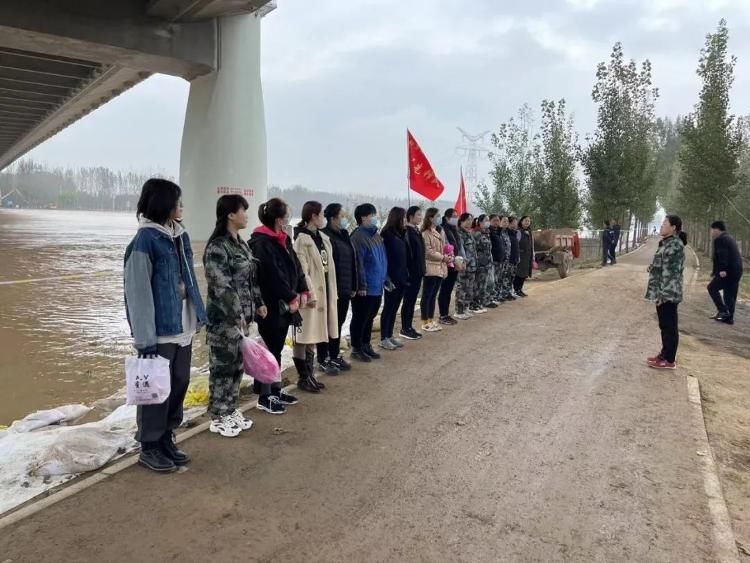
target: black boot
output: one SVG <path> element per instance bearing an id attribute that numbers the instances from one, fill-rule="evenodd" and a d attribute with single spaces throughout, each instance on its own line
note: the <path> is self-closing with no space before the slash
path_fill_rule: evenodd
<path id="1" fill-rule="evenodd" d="M 297 387 L 299 390 L 313 393 L 319 393 L 320 389 L 310 380 L 308 373 L 307 361 L 305 359 L 293 358 L 294 363 L 298 373 L 298 378 Z"/>
<path id="2" fill-rule="evenodd" d="M 306 352 L 306 362 L 308 369 L 308 374 L 311 381 L 319 390 L 325 389 L 325 385 L 317 380 L 315 377 L 315 353 L 311 350 L 307 349 Z"/>
<path id="3" fill-rule="evenodd" d="M 177 467 L 171 459 L 165 455 L 160 446 L 159 442 L 142 442 L 142 449 L 138 463 L 153 471 L 163 473 L 170 473 L 176 471 Z"/>
<path id="4" fill-rule="evenodd" d="M 160 445 L 162 452 L 170 459 L 171 459 L 176 466 L 180 466 L 187 465 L 191 460 L 190 456 L 178 448 L 174 440 L 174 435 L 172 431 L 168 431 L 162 438 Z"/>

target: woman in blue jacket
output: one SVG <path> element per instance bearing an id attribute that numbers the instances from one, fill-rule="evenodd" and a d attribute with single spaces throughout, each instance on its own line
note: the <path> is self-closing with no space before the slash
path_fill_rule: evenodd
<path id="1" fill-rule="evenodd" d="M 190 239 L 181 222 L 182 213 L 181 190 L 175 183 L 162 179 L 150 179 L 144 184 L 137 207 L 138 231 L 126 250 L 124 261 L 124 290 L 127 315 L 137 352 L 142 356 L 160 356 L 169 360 L 171 388 L 170 396 L 162 404 L 138 406 L 137 411 L 137 429 L 136 438 L 141 444 L 140 464 L 156 472 L 171 472 L 190 461 L 189 456 L 177 448 L 174 442 L 174 430 L 181 424 L 183 416 L 183 401 L 189 386 L 193 336 L 207 322 L 205 308 L 200 295 L 195 275 Z"/>
<path id="2" fill-rule="evenodd" d="M 379 359 L 380 355 L 374 351 L 371 345 L 372 326 L 380 307 L 387 273 L 387 260 L 383 240 L 377 231 L 378 227 L 377 209 L 371 204 L 367 203 L 358 206 L 355 210 L 355 219 L 358 225 L 350 237 L 357 259 L 357 294 L 352 300 L 352 317 L 350 328 L 352 350 L 351 357 L 361 362 L 370 362 L 374 359 Z"/>
<path id="3" fill-rule="evenodd" d="M 390 284 L 386 287 L 383 311 L 381 317 L 381 340 L 380 347 L 386 350 L 395 350 L 404 346 L 401 340 L 393 336 L 393 332 L 397 313 L 402 302 L 405 292 L 409 286 L 409 267 L 408 262 L 409 250 L 406 238 L 406 209 L 399 207 L 393 207 L 390 212 L 385 226 L 381 232 L 386 252 L 388 277 Z"/>

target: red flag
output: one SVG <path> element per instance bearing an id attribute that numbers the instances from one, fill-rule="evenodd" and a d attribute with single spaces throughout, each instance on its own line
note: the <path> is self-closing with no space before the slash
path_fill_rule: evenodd
<path id="1" fill-rule="evenodd" d="M 407 130 L 408 153 L 409 165 L 409 188 L 432 201 L 436 200 L 444 192 L 444 186 L 436 176 L 429 162 L 409 130 Z"/>
<path id="2" fill-rule="evenodd" d="M 461 167 L 460 187 L 457 200 L 454 207 L 458 214 L 466 213 L 467 207 L 465 187 L 463 174 Z"/>

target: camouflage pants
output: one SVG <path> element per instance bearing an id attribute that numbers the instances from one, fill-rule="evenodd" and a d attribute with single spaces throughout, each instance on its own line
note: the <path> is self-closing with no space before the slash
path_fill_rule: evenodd
<path id="1" fill-rule="evenodd" d="M 490 267 L 489 272 L 487 283 L 487 303 L 497 300 L 499 298 L 496 294 L 496 278 L 499 277 L 499 271 L 496 267 L 494 262 Z"/>
<path id="2" fill-rule="evenodd" d="M 501 296 L 503 299 L 507 299 L 513 295 L 513 281 L 515 277 L 517 266 L 506 261 L 502 266 Z"/>
<path id="3" fill-rule="evenodd" d="M 472 305 L 472 304 L 475 299 L 477 273 L 473 272 L 463 271 L 464 272 L 459 272 L 456 287 L 456 314 L 464 314 Z"/>
<path id="4" fill-rule="evenodd" d="M 498 301 L 504 299 L 503 288 L 504 272 L 503 268 L 505 263 L 499 262 L 495 262 L 493 265 L 493 273 L 492 288 L 491 292 L 493 300 Z"/>
<path id="5" fill-rule="evenodd" d="M 485 267 L 478 269 L 476 276 L 476 287 L 472 304 L 472 309 L 479 309 L 488 303 L 488 297 L 489 295 L 488 288 L 489 268 Z"/>
<path id="6" fill-rule="evenodd" d="M 239 407 L 239 399 L 240 385 L 243 374 L 242 357 L 238 341 L 231 341 L 227 340 L 224 346 L 210 346 L 209 353 L 209 398 L 208 413 L 213 418 L 228 415 Z"/>

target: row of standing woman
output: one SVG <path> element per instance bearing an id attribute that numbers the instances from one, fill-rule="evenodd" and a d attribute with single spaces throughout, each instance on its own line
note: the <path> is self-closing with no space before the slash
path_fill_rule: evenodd
<path id="1" fill-rule="evenodd" d="M 513 217 L 460 215 L 450 208 L 441 216 L 438 209 L 392 208 L 385 226 L 379 230 L 377 211 L 373 204 L 360 204 L 353 213 L 356 226 L 351 234 L 348 213 L 340 204 L 305 203 L 293 236 L 289 236 L 289 207 L 276 197 L 258 207 L 259 224 L 247 244 L 239 234 L 248 225 L 248 202 L 239 195 L 225 195 L 217 201 L 216 224 L 202 257 L 207 287 L 205 307 L 198 288 L 190 239 L 182 224 L 181 188 L 168 180 L 152 179 L 144 184 L 137 210 L 139 230 L 125 252 L 124 286 L 127 315 L 139 356 L 161 355 L 170 361 L 171 394 L 163 404 L 138 406 L 136 439 L 142 443 L 140 463 L 155 471 L 170 472 L 190 462 L 190 457 L 176 446 L 173 433 L 183 419 L 182 405 L 189 384 L 193 337 L 205 325 L 209 350 L 209 400 L 210 432 L 233 438 L 253 425 L 239 409 L 240 384 L 243 376 L 240 342 L 253 323 L 278 364 L 290 333 L 298 390 L 317 394 L 326 388 L 315 372 L 336 375 L 353 367 L 341 354 L 341 330 L 350 311 L 351 359 L 367 363 L 381 358 L 371 344 L 374 322 L 382 304 L 380 348 L 390 351 L 403 347 L 403 339 L 416 340 L 423 337 L 413 326 L 414 311 L 421 292 L 421 329 L 432 333 L 524 294 L 523 283 L 532 274 L 533 242 L 527 216 L 517 226 Z M 299 400 L 282 390 L 282 386 L 254 383 L 258 409 L 277 416 Z M 398 308 L 402 309 L 400 339 L 393 335 Z M 450 315 L 454 287 L 456 292 L 455 316 Z"/>

